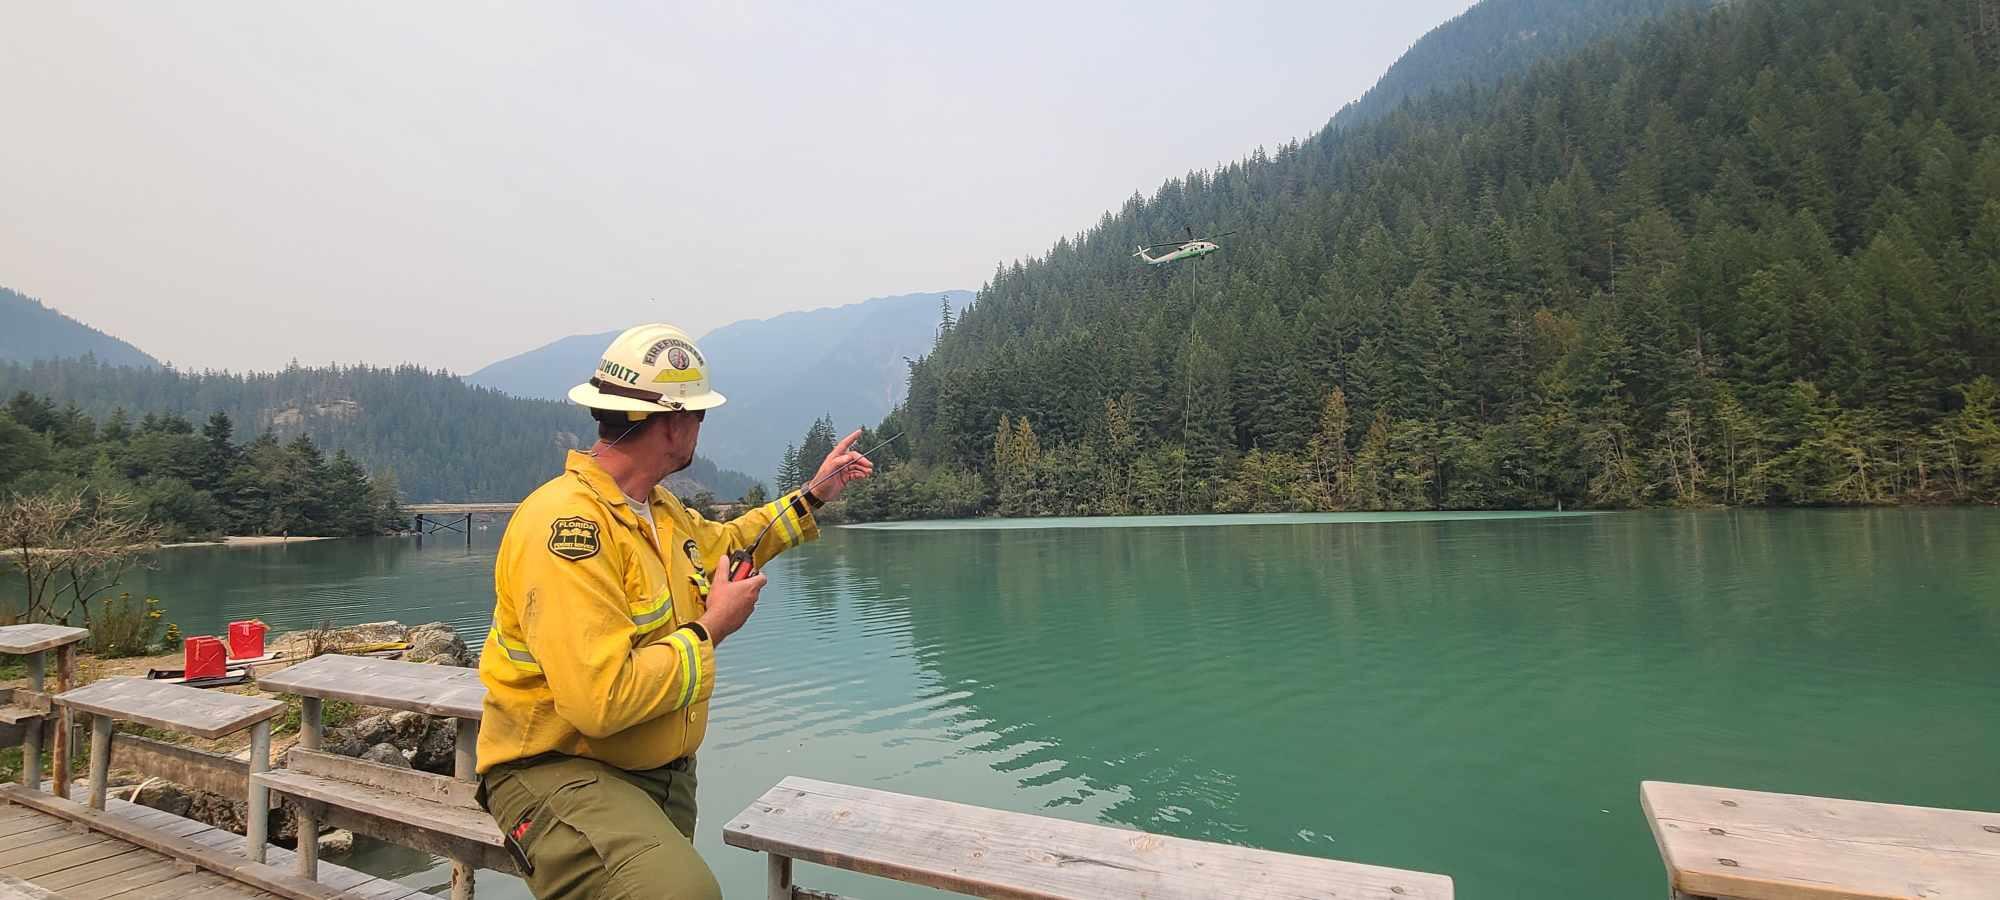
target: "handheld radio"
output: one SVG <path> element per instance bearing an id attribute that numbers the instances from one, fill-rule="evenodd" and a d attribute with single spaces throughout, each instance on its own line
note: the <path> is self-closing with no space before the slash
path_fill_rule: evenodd
<path id="1" fill-rule="evenodd" d="M 754 561 L 755 553 L 770 530 L 778 521 L 779 516 L 774 516 L 757 534 L 753 541 L 747 548 L 733 551 L 728 555 L 729 565 L 729 580 L 733 582 L 755 575 Z M 823 475 L 801 488 L 800 497 L 792 502 L 803 503 L 803 495 L 827 479 L 853 465 L 851 461 Z M 860 454 L 863 458 L 885 447 L 904 434 L 899 433 L 876 444 Z"/>

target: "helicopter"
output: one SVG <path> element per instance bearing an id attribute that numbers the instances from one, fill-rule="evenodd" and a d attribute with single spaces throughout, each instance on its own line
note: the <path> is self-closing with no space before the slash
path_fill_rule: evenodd
<path id="1" fill-rule="evenodd" d="M 1197 239 L 1193 234 L 1191 226 L 1186 226 L 1186 241 L 1172 241 L 1146 246 L 1139 247 L 1133 256 L 1151 265 L 1156 266 L 1181 260 L 1195 258 L 1215 252 L 1221 249 L 1214 239 L 1208 238 Z M 1149 255 L 1149 251 L 1164 247 L 1176 247 L 1173 251 L 1157 257 Z M 1232 231 L 1216 235 L 1215 238 L 1226 237 L 1236 233 Z"/>

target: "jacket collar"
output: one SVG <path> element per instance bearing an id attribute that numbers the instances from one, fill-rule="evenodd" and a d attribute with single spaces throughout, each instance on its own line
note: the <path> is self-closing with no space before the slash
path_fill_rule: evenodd
<path id="1" fill-rule="evenodd" d="M 612 510 L 612 515 L 629 526 L 637 527 L 637 516 L 630 508 L 621 489 L 613 478 L 589 453 L 579 450 L 570 450 L 567 455 L 565 468 Z"/>
<path id="2" fill-rule="evenodd" d="M 613 515 L 633 528 L 638 526 L 637 516 L 631 509 L 622 490 L 615 480 L 590 453 L 579 450 L 570 450 L 567 455 L 565 469 L 588 488 L 613 511 Z M 654 484 L 647 499 L 653 504 L 664 504 L 671 510 L 678 506 L 671 494 L 661 486 Z"/>

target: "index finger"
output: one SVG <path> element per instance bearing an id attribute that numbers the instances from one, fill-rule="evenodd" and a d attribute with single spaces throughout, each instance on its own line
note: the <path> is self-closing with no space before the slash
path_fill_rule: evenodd
<path id="1" fill-rule="evenodd" d="M 860 437 L 862 433 L 861 430 L 857 429 L 839 441 L 834 447 L 832 451 L 834 455 L 842 454 L 848 451 Z"/>

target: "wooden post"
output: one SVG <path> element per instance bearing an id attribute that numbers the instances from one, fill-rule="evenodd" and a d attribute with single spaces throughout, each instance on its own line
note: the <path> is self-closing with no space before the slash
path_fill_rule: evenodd
<path id="1" fill-rule="evenodd" d="M 792 866 L 792 859 L 775 853 L 767 853 L 768 884 L 767 889 L 767 900 L 793 900 Z"/>
<path id="2" fill-rule="evenodd" d="M 246 854 L 254 863 L 264 863 L 266 859 L 266 843 L 268 838 L 269 790 L 256 776 L 268 771 L 271 723 L 266 719 L 252 725 L 248 764 L 248 789 L 246 819 Z"/>
<path id="3" fill-rule="evenodd" d="M 29 722 L 25 733 L 23 753 L 23 785 L 32 790 L 41 791 L 41 758 L 44 732 L 50 719 L 46 715 Z M 42 651 L 25 655 L 29 688 L 39 694 L 45 689 L 44 661 L 45 655 Z"/>
<path id="4" fill-rule="evenodd" d="M 472 548 L 472 534 L 473 514 L 469 512 L 465 516 L 465 530 L 466 546 L 468 550 Z"/>
<path id="5" fill-rule="evenodd" d="M 455 717 L 456 734 L 454 768 L 454 776 L 460 780 L 476 781 L 476 748 L 478 729 L 478 721 Z M 451 900 L 472 900 L 474 893 L 474 867 L 468 862 L 454 859 L 452 865 Z"/>
<path id="6" fill-rule="evenodd" d="M 296 804 L 297 844 L 296 855 L 298 874 L 308 880 L 317 881 L 317 854 L 318 818 L 312 810 L 313 804 Z M 298 747 L 309 750 L 317 750 L 321 747 L 323 730 L 321 698 L 303 696 L 301 706 L 301 732 Z"/>
<path id="7" fill-rule="evenodd" d="M 52 746 L 53 760 L 52 764 L 55 796 L 69 799 L 69 756 L 73 727 L 70 710 L 65 706 L 55 711 L 56 731 Z M 57 662 L 56 675 L 56 694 L 66 692 L 72 687 L 76 646 L 73 642 L 55 649 Z"/>
<path id="8" fill-rule="evenodd" d="M 101 810 L 105 808 L 111 752 L 111 741 L 114 723 L 108 716 L 91 715 L 90 780 L 88 804 L 91 809 Z"/>

